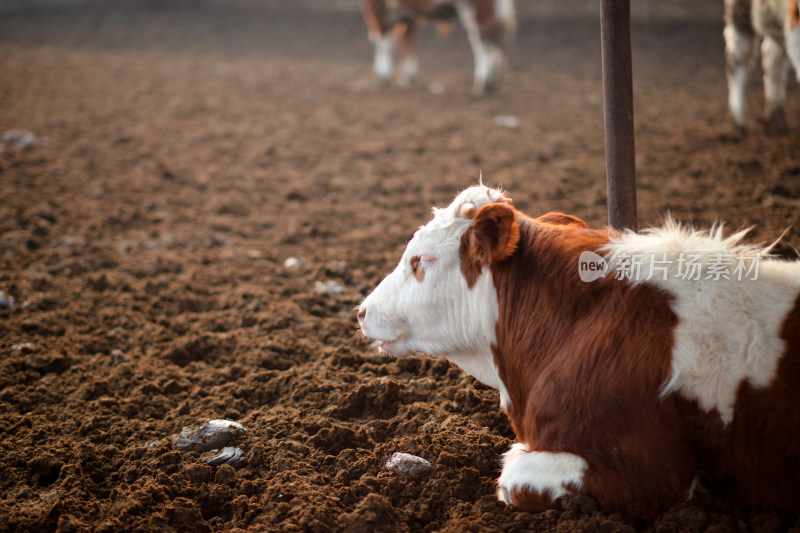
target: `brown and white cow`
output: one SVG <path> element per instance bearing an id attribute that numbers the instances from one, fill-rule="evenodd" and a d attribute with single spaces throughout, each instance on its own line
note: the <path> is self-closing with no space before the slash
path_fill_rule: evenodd
<path id="1" fill-rule="evenodd" d="M 387 354 L 397 356 L 419 352 L 446 357 L 484 383 L 499 390 L 501 407 L 508 415 L 519 441 L 503 456 L 498 498 L 530 512 L 548 508 L 566 493 L 586 493 L 607 510 L 647 516 L 688 498 L 699 484 L 749 506 L 773 506 L 798 512 L 800 503 L 800 263 L 765 257 L 761 248 L 740 244 L 744 231 L 724 239 L 720 227 L 708 233 L 692 231 L 673 222 L 638 234 L 590 228 L 578 218 L 554 212 L 534 219 L 518 211 L 501 192 L 480 185 L 466 189 L 448 208 L 434 210 L 433 219 L 415 233 L 398 265 L 362 303 L 357 314 L 362 333 Z"/>
<path id="2" fill-rule="evenodd" d="M 726 65 L 729 94 L 729 108 L 735 124 L 744 128 L 746 119 L 745 91 L 748 71 L 756 46 L 761 38 L 761 53 L 765 99 L 765 115 L 770 124 L 780 130 L 786 129 L 784 111 L 787 79 L 792 66 L 800 81 L 800 6 L 797 0 L 725 0 L 725 27 Z"/>
<path id="3" fill-rule="evenodd" d="M 362 12 L 367 25 L 369 38 L 374 44 L 374 70 L 381 84 L 387 84 L 394 74 L 395 51 L 398 39 L 402 52 L 398 73 L 398 84 L 406 87 L 412 84 L 418 74 L 418 61 L 416 49 L 420 27 L 425 19 L 449 20 L 457 17 L 465 29 L 472 49 L 474 61 L 474 78 L 473 93 L 480 94 L 495 89 L 506 66 L 508 45 L 516 27 L 516 20 L 514 0 L 362 0 Z"/>

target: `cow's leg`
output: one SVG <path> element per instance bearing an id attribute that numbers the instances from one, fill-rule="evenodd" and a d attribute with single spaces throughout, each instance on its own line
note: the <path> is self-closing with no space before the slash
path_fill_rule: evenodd
<path id="1" fill-rule="evenodd" d="M 474 60 L 474 74 L 473 93 L 480 95 L 495 88 L 499 80 L 505 60 L 503 48 L 490 37 L 494 26 L 493 18 L 483 24 L 485 28 L 482 32 L 478 19 L 478 10 L 469 2 L 463 1 L 456 4 L 459 19 L 465 29 L 472 49 Z"/>
<path id="2" fill-rule="evenodd" d="M 394 59 L 395 43 L 389 23 L 385 0 L 363 0 L 361 5 L 363 17 L 368 28 L 368 35 L 370 40 L 374 45 L 374 56 L 373 65 L 374 71 L 380 83 L 384 86 L 390 82 L 394 68 Z"/>
<path id="3" fill-rule="evenodd" d="M 516 24 L 514 6 L 512 0 L 473 0 L 475 6 L 481 41 L 487 58 L 487 66 L 486 81 L 484 85 L 484 91 L 491 91 L 497 88 L 507 67 L 507 52 Z"/>
<path id="4" fill-rule="evenodd" d="M 381 85 L 387 85 L 391 80 L 394 69 L 395 39 L 391 33 L 378 35 L 374 42 L 375 48 L 373 65 L 374 71 Z"/>
<path id="5" fill-rule="evenodd" d="M 526 511 L 535 512 L 551 508 L 560 497 L 578 490 L 582 487 L 583 478 L 587 465 L 585 460 L 574 454 L 562 452 L 528 451 L 523 443 L 516 443 L 503 457 L 503 466 L 501 475 L 498 481 L 498 498 L 505 503 L 512 504 Z"/>
<path id="6" fill-rule="evenodd" d="M 746 86 L 748 70 L 751 63 L 756 39 L 750 17 L 750 0 L 725 0 L 725 27 L 724 31 L 726 62 L 726 70 L 728 85 L 728 103 L 732 118 L 735 124 L 742 129 L 745 125 L 746 115 Z"/>
<path id="7" fill-rule="evenodd" d="M 410 87 L 416 79 L 418 72 L 418 67 L 417 44 L 420 28 L 420 21 L 414 19 L 406 24 L 400 36 L 401 54 L 398 76 L 398 84 L 402 87 Z"/>
<path id="8" fill-rule="evenodd" d="M 645 440 L 637 433 L 632 440 L 623 434 L 615 444 L 599 445 L 598 449 L 606 449 L 609 453 L 592 456 L 592 466 L 582 457 L 573 453 L 529 450 L 524 444 L 516 443 L 503 457 L 503 467 L 498 483 L 498 499 L 529 512 L 539 512 L 557 506 L 559 498 L 569 494 L 584 493 L 594 498 L 601 508 L 610 511 L 619 510 L 645 515 L 655 512 L 663 505 L 688 500 L 697 486 L 695 457 L 679 431 L 673 434 L 651 435 Z M 646 441 L 649 446 L 640 446 Z"/>
<path id="9" fill-rule="evenodd" d="M 785 31 L 787 53 L 794 68 L 797 79 L 800 83 L 800 0 L 790 0 L 788 8 Z"/>
<path id="10" fill-rule="evenodd" d="M 728 86 L 728 103 L 732 118 L 737 127 L 744 128 L 746 119 L 746 87 L 748 70 L 751 62 L 755 40 L 754 34 L 748 34 L 737 29 L 730 25 L 726 25 L 724 32 L 726 55 L 726 70 Z"/>
<path id="11" fill-rule="evenodd" d="M 767 36 L 763 41 L 761 47 L 764 89 L 765 97 L 765 115 L 770 125 L 780 131 L 784 131 L 787 129 L 784 110 L 786 97 L 786 87 L 790 66 L 786 52 L 780 43 Z"/>

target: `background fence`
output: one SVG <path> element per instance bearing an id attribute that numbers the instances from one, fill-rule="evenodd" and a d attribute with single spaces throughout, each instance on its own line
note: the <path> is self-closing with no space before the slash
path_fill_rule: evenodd
<path id="1" fill-rule="evenodd" d="M 300 7 L 318 11 L 357 11 L 361 0 L 0 0 L 0 12 L 19 11 L 34 9 L 65 9 L 88 6 L 98 8 L 131 7 L 165 8 L 186 7 L 199 7 L 241 9 L 262 9 L 275 10 Z M 631 0 L 631 8 L 632 18 L 641 20 L 666 19 L 684 20 L 689 19 L 712 20 L 721 20 L 724 0 Z M 517 9 L 520 17 L 599 16 L 599 0 L 517 0 Z"/>

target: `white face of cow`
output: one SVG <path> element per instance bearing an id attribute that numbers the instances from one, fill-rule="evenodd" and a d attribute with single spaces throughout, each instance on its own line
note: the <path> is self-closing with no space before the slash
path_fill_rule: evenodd
<path id="1" fill-rule="evenodd" d="M 471 187 L 461 193 L 446 209 L 434 209 L 434 218 L 414 234 L 397 266 L 361 304 L 358 317 L 362 332 L 368 338 L 375 339 L 380 350 L 388 355 L 399 356 L 418 352 L 447 357 L 487 385 L 502 388 L 491 354 L 491 345 L 496 342 L 495 328 L 498 317 L 497 297 L 489 269 L 485 268 L 471 289 L 461 271 L 459 252 L 461 237 L 471 225 L 473 214 L 484 205 L 506 199 L 499 191 L 481 185 Z"/>

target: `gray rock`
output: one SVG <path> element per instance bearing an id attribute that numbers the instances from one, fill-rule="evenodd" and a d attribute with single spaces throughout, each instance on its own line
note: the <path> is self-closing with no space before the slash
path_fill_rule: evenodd
<path id="1" fill-rule="evenodd" d="M 289 257 L 284 261 L 283 266 L 286 268 L 294 269 L 300 267 L 302 264 L 302 260 L 298 258 L 294 257 Z"/>
<path id="2" fill-rule="evenodd" d="M 60 373 L 66 370 L 69 366 L 69 361 L 64 354 L 44 354 L 42 355 L 31 355 L 25 358 L 24 363 L 25 368 L 31 370 L 35 370 L 42 373 Z"/>
<path id="3" fill-rule="evenodd" d="M 402 475 L 411 475 L 423 473 L 431 469 L 431 463 L 425 459 L 408 453 L 395 452 L 386 463 L 386 467 Z"/>
<path id="4" fill-rule="evenodd" d="M 0 291 L 0 309 L 10 309 L 14 307 L 15 301 L 13 297 L 7 295 L 2 291 Z"/>
<path id="5" fill-rule="evenodd" d="M 494 124 L 500 127 L 511 129 L 515 129 L 519 128 L 520 124 L 520 120 L 517 116 L 503 115 L 498 115 L 493 118 Z"/>
<path id="6" fill-rule="evenodd" d="M 346 291 L 345 287 L 340 283 L 334 280 L 329 280 L 325 282 L 319 281 L 315 281 L 314 291 L 321 294 L 341 294 Z"/>
<path id="7" fill-rule="evenodd" d="M 237 469 L 244 465 L 246 461 L 243 450 L 237 447 L 224 447 L 215 455 L 205 460 L 206 464 L 213 466 L 219 466 L 225 464 L 229 465 L 236 469 Z"/>
<path id="8" fill-rule="evenodd" d="M 25 130 L 7 130 L 2 133 L 2 140 L 10 144 L 25 148 L 33 147 L 38 142 L 38 138 L 32 132 Z"/>
<path id="9" fill-rule="evenodd" d="M 28 342 L 24 342 L 26 343 L 21 343 L 15 344 L 10 347 L 11 351 L 17 353 L 28 354 L 32 353 L 35 349 L 35 344 Z"/>
<path id="10" fill-rule="evenodd" d="M 219 419 L 212 419 L 204 425 L 198 428 L 186 427 L 183 428 L 180 435 L 173 435 L 173 443 L 176 449 L 182 451 L 192 451 L 203 452 L 223 448 L 237 436 L 245 432 L 245 428 L 240 424 L 234 421 Z"/>

